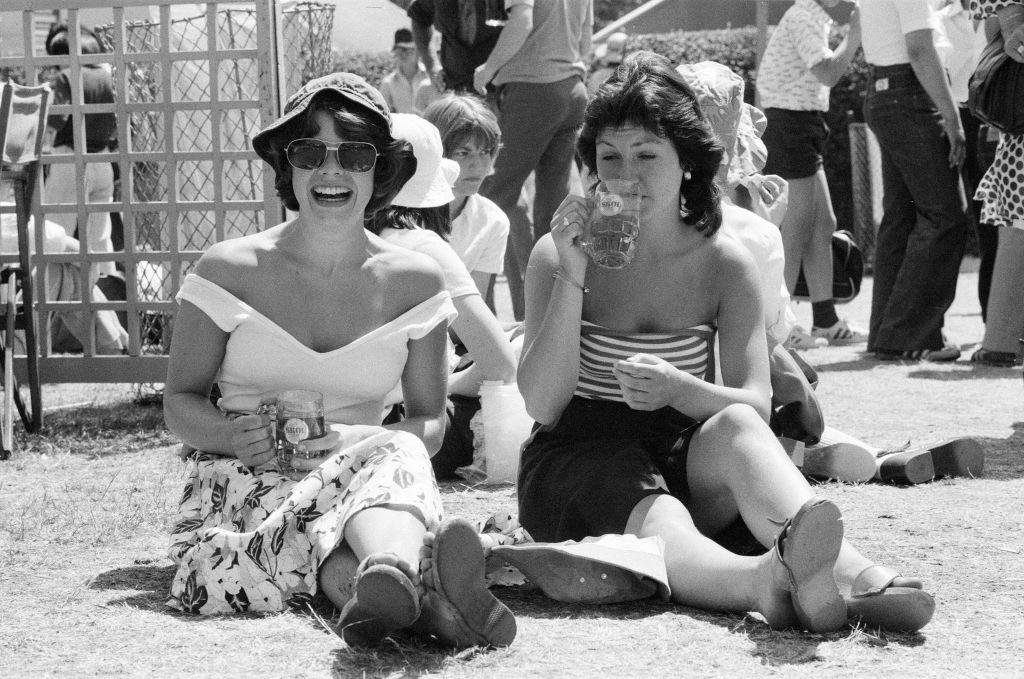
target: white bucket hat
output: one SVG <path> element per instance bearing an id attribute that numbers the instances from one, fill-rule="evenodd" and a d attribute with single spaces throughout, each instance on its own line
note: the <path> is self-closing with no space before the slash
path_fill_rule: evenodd
<path id="1" fill-rule="evenodd" d="M 412 145 L 417 162 L 415 174 L 406 183 L 392 201 L 392 206 L 424 208 L 446 205 L 455 199 L 451 188 L 459 176 L 460 166 L 454 161 L 443 157 L 443 143 L 437 127 L 418 115 L 395 113 L 392 117 L 392 135 L 396 138 L 404 139 Z"/>

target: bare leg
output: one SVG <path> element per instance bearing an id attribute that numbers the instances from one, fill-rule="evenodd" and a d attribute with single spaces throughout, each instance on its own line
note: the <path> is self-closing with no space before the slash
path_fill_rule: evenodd
<path id="1" fill-rule="evenodd" d="M 788 289 L 792 294 L 805 255 L 810 245 L 810 231 L 809 226 L 814 221 L 816 210 L 814 202 L 814 176 L 788 180 L 789 204 L 786 214 L 780 226 L 785 256 L 785 281 Z M 814 294 L 815 288 L 810 288 L 811 294 Z"/>
<path id="2" fill-rule="evenodd" d="M 1014 228 L 1000 228 L 999 237 L 987 310 L 984 337 L 982 345 L 987 350 L 1017 354 L 1020 348 L 1018 341 L 1024 334 L 1024 298 L 1020 293 L 1024 277 L 1024 231 Z"/>
<path id="3" fill-rule="evenodd" d="M 730 552 L 705 536 L 696 528 L 687 509 L 674 497 L 667 495 L 651 495 L 640 502 L 632 512 L 625 531 L 640 537 L 659 536 L 664 540 L 666 565 L 673 600 L 677 603 L 708 609 L 742 612 L 759 611 L 774 629 L 794 626 L 796 619 L 789 593 L 772 568 L 772 553 L 757 557 L 743 557 Z"/>
<path id="4" fill-rule="evenodd" d="M 816 174 L 808 178 L 810 185 L 812 212 L 809 216 L 810 220 L 804 227 L 808 235 L 807 246 L 803 253 L 803 264 L 810 296 L 812 302 L 829 300 L 833 298 L 833 275 L 831 237 L 836 227 L 836 220 L 831 204 L 830 194 L 823 168 L 819 169 Z"/>
<path id="5" fill-rule="evenodd" d="M 751 407 L 737 405 L 728 407 L 708 420 L 693 439 L 689 450 L 687 472 L 694 510 L 693 515 L 695 525 L 705 534 L 714 535 L 729 525 L 737 516 L 741 517 L 757 540 L 767 547 L 773 544 L 781 522 L 795 514 L 814 493 L 800 471 L 794 466 L 769 428 Z M 861 555 L 848 541 L 844 540 L 835 567 L 836 582 L 849 583 L 872 562 Z"/>
<path id="6" fill-rule="evenodd" d="M 426 529 L 422 521 L 409 512 L 385 507 L 371 507 L 357 513 L 349 521 L 344 530 L 345 541 L 331 553 L 321 566 L 319 573 L 320 584 L 325 594 L 337 608 L 342 608 L 352 598 L 354 576 L 359 563 L 368 555 L 377 552 L 392 553 L 405 563 L 403 570 L 415 584 L 418 580 L 419 555 Z"/>

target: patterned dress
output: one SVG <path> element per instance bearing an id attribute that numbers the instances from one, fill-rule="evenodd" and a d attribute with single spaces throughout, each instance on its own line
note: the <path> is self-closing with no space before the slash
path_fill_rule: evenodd
<path id="1" fill-rule="evenodd" d="M 179 504 L 179 514 L 171 533 L 170 557 L 178 566 L 170 591 L 169 606 L 191 613 L 271 612 L 308 601 L 317 590 L 317 570 L 325 558 L 341 543 L 346 522 L 361 509 L 377 506 L 408 509 L 432 529 L 441 520 L 443 511 L 429 459 L 422 442 L 412 434 L 380 428 L 356 444 L 337 452 L 299 482 L 268 468 L 248 469 L 234 458 L 197 452 L 189 456 L 186 484 Z M 222 288 L 193 274 L 187 277 L 177 298 L 193 303 L 230 335 L 218 379 L 223 395 L 219 406 L 227 412 L 254 412 L 264 396 L 290 388 L 314 389 L 324 394 L 326 420 L 331 423 L 379 425 L 385 396 L 400 378 L 408 353 L 407 344 L 455 316 L 449 295 L 443 291 L 381 327 L 334 351 L 321 353 L 307 348 L 263 315 Z"/>
<path id="2" fill-rule="evenodd" d="M 1002 226 L 1024 229 L 1024 134 L 1002 134 L 991 166 L 979 183 L 974 199 L 982 202 L 981 222 Z M 1005 6 L 1024 4 L 1018 0 L 971 0 L 970 8 L 974 19 L 983 20 Z"/>

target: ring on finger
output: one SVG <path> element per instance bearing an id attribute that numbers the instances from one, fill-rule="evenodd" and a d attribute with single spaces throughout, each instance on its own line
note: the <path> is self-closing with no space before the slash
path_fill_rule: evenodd
<path id="1" fill-rule="evenodd" d="M 1016 50 L 1021 56 L 1024 56 L 1024 43 L 1022 43 L 1017 45 Z"/>

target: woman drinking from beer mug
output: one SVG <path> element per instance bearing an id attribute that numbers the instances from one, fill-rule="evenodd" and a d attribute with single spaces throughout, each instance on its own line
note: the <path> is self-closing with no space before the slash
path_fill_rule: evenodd
<path id="1" fill-rule="evenodd" d="M 169 606 L 198 614 L 277 610 L 309 600 L 319 587 L 342 612 L 337 630 L 350 645 L 374 644 L 396 629 L 411 628 L 452 645 L 508 645 L 516 633 L 512 614 L 487 592 L 483 579 L 483 554 L 474 530 L 466 521 L 445 520 L 428 453 L 438 448 L 443 432 L 445 393 L 445 332 L 454 310 L 437 266 L 426 257 L 389 244 L 363 229 L 364 220 L 389 202 L 416 168 L 410 145 L 391 136 L 389 111 L 381 95 L 357 75 L 338 73 L 311 81 L 288 100 L 283 117 L 254 136 L 253 147 L 275 172 L 277 191 L 295 218 L 255 234 L 220 242 L 206 251 L 181 287 L 164 400 L 167 426 L 194 451 L 169 553 L 177 565 Z M 280 430 L 290 444 L 287 456 L 280 456 L 267 405 L 316 413 L 320 404 L 294 403 L 293 390 L 320 392 L 326 428 L 324 437 L 300 440 L 317 432 L 316 420 L 287 422 Z M 380 426 L 384 396 L 401 381 L 408 417 L 387 428 Z M 208 399 L 215 380 L 223 394 L 216 407 Z M 353 579 L 346 563 L 360 563 Z"/>
<path id="2" fill-rule="evenodd" d="M 893 629 L 918 629 L 929 621 L 935 604 L 918 581 L 872 563 L 844 541 L 842 517 L 834 503 L 816 496 L 769 429 L 769 369 L 757 269 L 742 245 L 720 231 L 722 210 L 715 179 L 724 150 L 700 112 L 696 97 L 667 59 L 647 51 L 630 54 L 588 104 L 578 148 L 592 182 L 637 181 L 636 196 L 567 197 L 554 215 L 550 232 L 533 248 L 526 279 L 526 331 L 518 380 L 528 411 L 539 423 L 522 454 L 518 485 L 519 521 L 535 540 L 555 542 L 613 533 L 661 537 L 674 602 L 709 609 L 760 613 L 773 628 L 797 627 L 816 632 L 838 630 L 853 616 Z M 757 556 L 740 556 L 717 542 L 737 520 L 769 551 Z M 624 239 L 611 238 L 610 216 L 639 198 L 639 222 L 623 229 Z M 720 349 L 721 384 L 714 383 L 712 352 L 716 332 Z M 590 224 L 600 216 L 603 236 L 593 239 Z M 627 256 L 608 256 L 602 246 Z"/>

